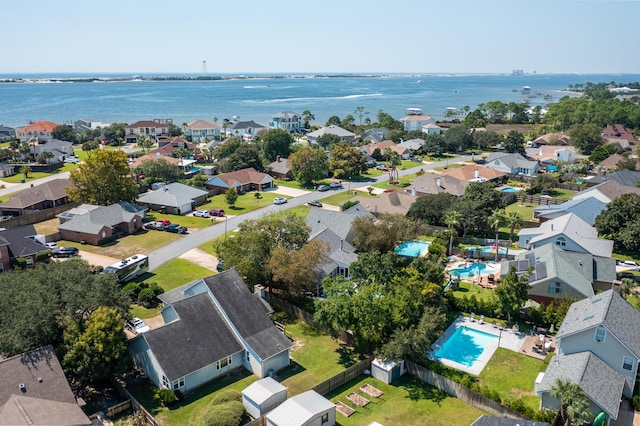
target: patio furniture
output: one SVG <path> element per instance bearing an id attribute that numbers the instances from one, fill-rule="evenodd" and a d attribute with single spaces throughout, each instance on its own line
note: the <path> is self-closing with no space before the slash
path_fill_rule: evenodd
<path id="1" fill-rule="evenodd" d="M 345 416 L 345 417 L 349 417 L 351 415 L 355 413 L 355 409 L 347 405 L 340 401 L 338 401 L 334 404 L 336 405 L 336 410 Z"/>
<path id="2" fill-rule="evenodd" d="M 361 407 L 363 407 L 367 405 L 370 401 L 362 396 L 356 393 L 357 392 L 352 392 L 346 396 L 347 399 L 357 405 Z"/>
<path id="3" fill-rule="evenodd" d="M 484 315 L 481 315 L 479 321 L 480 324 L 484 324 Z"/>
<path id="4" fill-rule="evenodd" d="M 470 315 L 470 321 L 473 322 L 475 321 L 475 314 L 473 311 Z"/>
<path id="5" fill-rule="evenodd" d="M 373 397 L 378 398 L 383 395 L 383 392 L 379 390 L 373 386 L 367 383 L 366 384 L 360 387 L 359 390 L 368 395 Z"/>

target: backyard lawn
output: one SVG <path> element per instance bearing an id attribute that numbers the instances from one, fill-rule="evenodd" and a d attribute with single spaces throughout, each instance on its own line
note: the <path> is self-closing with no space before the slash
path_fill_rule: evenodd
<path id="1" fill-rule="evenodd" d="M 336 414 L 336 424 L 343 426 L 367 425 L 375 421 L 384 425 L 429 425 L 466 426 L 472 423 L 485 412 L 428 385 L 407 373 L 392 383 L 388 385 L 369 376 L 363 375 L 330 393 L 326 396 L 333 402 L 341 401 L 357 410 L 350 417 L 346 417 L 338 412 Z M 346 395 L 354 391 L 367 382 L 384 393 L 378 398 L 367 396 L 358 391 L 370 401 L 365 407 L 359 407 L 347 400 Z"/>

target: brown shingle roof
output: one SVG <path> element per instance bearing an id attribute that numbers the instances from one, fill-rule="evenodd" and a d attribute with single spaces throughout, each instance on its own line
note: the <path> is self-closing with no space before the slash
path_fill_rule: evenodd
<path id="1" fill-rule="evenodd" d="M 14 196 L 9 200 L 0 204 L 1 207 L 22 208 L 26 208 L 46 200 L 51 201 L 55 201 L 66 197 L 66 187 L 70 185 L 70 181 L 66 179 L 55 179 L 28 189 Z"/>
<path id="2" fill-rule="evenodd" d="M 218 175 L 218 178 L 225 182 L 229 187 L 233 186 L 233 182 L 237 182 L 242 185 L 250 183 L 261 183 L 266 176 L 269 176 L 265 173 L 259 172 L 253 168 L 249 168 L 231 172 L 225 173 Z"/>
<path id="3" fill-rule="evenodd" d="M 461 167 L 449 168 L 441 173 L 442 176 L 450 176 L 463 181 L 471 181 L 477 177 L 483 178 L 487 180 L 492 180 L 507 175 L 504 173 L 490 168 L 475 164 L 469 164 Z"/>

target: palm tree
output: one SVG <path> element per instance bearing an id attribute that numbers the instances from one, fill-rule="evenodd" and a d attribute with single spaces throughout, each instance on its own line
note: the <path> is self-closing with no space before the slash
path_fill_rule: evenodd
<path id="1" fill-rule="evenodd" d="M 28 177 L 28 175 L 31 171 L 31 168 L 27 165 L 20 167 L 20 173 L 23 174 L 25 179 L 29 178 Z"/>
<path id="2" fill-rule="evenodd" d="M 559 422 L 553 424 L 561 424 L 568 426 L 575 424 L 580 425 L 589 421 L 592 416 L 589 406 L 589 401 L 583 390 L 577 385 L 567 380 L 557 379 L 550 390 L 550 396 L 560 400 L 560 408 L 558 412 Z"/>
<path id="3" fill-rule="evenodd" d="M 511 211 L 506 214 L 505 219 L 506 223 L 510 228 L 509 243 L 506 252 L 506 256 L 508 256 L 508 252 L 513 240 L 513 235 L 516 227 L 521 227 L 523 220 L 521 214 L 516 211 Z"/>
<path id="4" fill-rule="evenodd" d="M 496 252 L 495 261 L 498 262 L 499 246 L 498 242 L 499 238 L 499 230 L 501 226 L 503 226 L 506 220 L 506 217 L 504 209 L 498 209 L 493 212 L 493 214 L 488 217 L 488 222 L 491 229 L 495 231 L 495 242 Z"/>
<path id="5" fill-rule="evenodd" d="M 632 294 L 634 293 L 636 285 L 636 281 L 632 278 L 622 278 L 621 282 L 620 291 L 622 296 L 626 299 Z"/>
<path id="6" fill-rule="evenodd" d="M 449 255 L 453 254 L 452 253 L 453 237 L 453 229 L 458 226 L 459 226 L 462 220 L 462 215 L 458 211 L 452 210 L 447 212 L 444 216 L 444 223 L 448 226 L 450 235 L 449 244 Z"/>

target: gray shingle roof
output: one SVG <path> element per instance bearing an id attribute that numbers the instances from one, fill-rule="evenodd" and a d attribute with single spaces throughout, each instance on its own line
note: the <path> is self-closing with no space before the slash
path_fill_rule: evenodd
<path id="1" fill-rule="evenodd" d="M 20 227 L 7 229 L 0 232 L 0 236 L 9 243 L 9 247 L 10 257 L 14 258 L 33 255 L 37 253 L 49 249 L 46 247 L 27 237 L 38 235 L 33 225 L 28 225 Z"/>
<path id="2" fill-rule="evenodd" d="M 534 212 L 538 213 L 540 217 L 552 218 L 561 216 L 562 214 L 573 213 L 588 224 L 591 225 L 595 224 L 595 219 L 599 213 L 603 211 L 606 207 L 606 203 L 595 197 L 588 197 L 586 198 L 581 198 L 573 199 L 562 204 L 554 205 L 540 206 L 534 209 Z"/>
<path id="3" fill-rule="evenodd" d="M 341 242 L 341 238 L 335 233 L 329 229 L 327 227 L 318 233 L 310 235 L 309 240 L 310 241 L 315 239 L 326 242 L 329 246 L 329 251 L 328 256 L 330 260 L 327 264 L 321 266 L 322 271 L 326 274 L 331 273 L 336 267 L 339 264 L 347 266 L 354 262 L 358 259 L 355 248 L 351 244 L 346 241 Z"/>
<path id="4" fill-rule="evenodd" d="M 625 186 L 635 186 L 637 182 L 640 182 L 640 172 L 632 171 L 627 169 L 623 169 L 612 173 L 606 173 L 603 175 L 599 175 L 589 179 L 588 183 L 591 185 L 596 185 L 604 182 L 610 180 L 614 180 Z"/>
<path id="5" fill-rule="evenodd" d="M 327 228 L 331 230 L 341 238 L 350 243 L 353 242 L 352 224 L 356 217 L 374 217 L 364 206 L 357 204 L 346 211 L 342 212 L 333 211 L 321 209 L 312 209 L 309 213 L 305 220 L 306 224 L 311 228 L 310 235 L 317 234 Z"/>
<path id="6" fill-rule="evenodd" d="M 137 209 L 133 208 L 133 205 L 129 203 L 117 203 L 107 206 L 103 206 L 89 211 L 84 214 L 75 216 L 71 219 L 64 223 L 59 225 L 57 229 L 61 229 L 84 233 L 95 234 L 99 232 L 105 227 L 112 227 L 124 222 L 129 222 L 137 215 L 142 220 L 144 208 L 137 206 Z"/>
<path id="7" fill-rule="evenodd" d="M 640 359 L 640 313 L 614 290 L 609 290 L 572 304 L 557 334 L 559 339 L 602 324 L 636 355 Z"/>
<path id="8" fill-rule="evenodd" d="M 204 195 L 208 195 L 209 192 L 176 182 L 164 186 L 156 190 L 142 194 L 138 198 L 139 202 L 144 203 L 169 206 L 174 207 L 180 207 L 191 202 L 193 200 Z"/>
<path id="9" fill-rule="evenodd" d="M 170 381 L 175 380 L 233 354 L 242 351 L 243 347 L 227 324 L 208 293 L 202 293 L 176 302 L 172 305 L 180 319 L 141 335 L 147 342 L 165 374 Z"/>
<path id="10" fill-rule="evenodd" d="M 551 426 L 551 423 L 519 419 L 515 419 L 498 417 L 486 415 L 482 415 L 471 424 L 471 426 Z"/>
<path id="11" fill-rule="evenodd" d="M 215 299 L 240 335 L 263 361 L 290 348 L 292 344 L 275 326 L 271 319 L 267 315 L 267 311 L 265 305 L 252 295 L 247 286 L 235 270 L 231 269 L 222 273 L 205 278 L 205 282 L 213 294 Z"/>
<path id="12" fill-rule="evenodd" d="M 25 190 L 11 197 L 11 199 L 1 204 L 0 207 L 25 208 L 47 200 L 52 202 L 58 200 L 66 198 L 66 187 L 70 185 L 70 181 L 67 179 L 56 179 L 49 181 Z"/>
<path id="13" fill-rule="evenodd" d="M 523 155 L 516 153 L 496 152 L 489 155 L 487 159 L 487 167 L 492 167 L 491 163 L 496 160 L 499 160 L 510 168 L 513 169 L 521 168 L 524 169 L 534 169 L 537 165 L 537 161 L 527 160 Z"/>
<path id="14" fill-rule="evenodd" d="M 614 418 L 617 418 L 622 393 L 625 381 L 624 377 L 591 352 L 580 352 L 575 354 L 565 355 L 559 355 L 552 358 L 540 384 L 537 389 L 538 393 L 549 391 L 558 379 L 564 380 L 578 385 L 592 401 Z"/>

